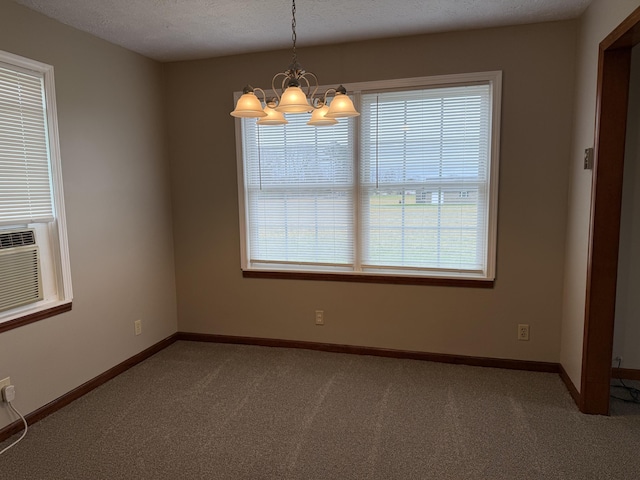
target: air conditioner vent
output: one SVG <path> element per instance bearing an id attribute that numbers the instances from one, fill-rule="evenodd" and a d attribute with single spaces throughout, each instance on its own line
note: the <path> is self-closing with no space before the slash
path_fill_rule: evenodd
<path id="1" fill-rule="evenodd" d="M 0 230 L 0 312 L 42 300 L 43 294 L 41 278 L 39 251 L 36 241 L 34 229 L 24 229 L 22 230 Z"/>
<path id="2" fill-rule="evenodd" d="M 20 231 L 13 231 L 2 233 L 0 233 L 0 249 L 5 249 L 32 245 L 36 244 L 34 232 L 33 230 L 24 230 Z"/>

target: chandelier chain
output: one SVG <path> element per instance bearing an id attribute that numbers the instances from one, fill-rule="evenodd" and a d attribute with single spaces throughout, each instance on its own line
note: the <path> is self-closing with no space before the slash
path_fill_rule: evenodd
<path id="1" fill-rule="evenodd" d="M 292 3 L 292 31 L 293 53 L 293 64 L 296 65 L 297 63 L 296 42 L 297 38 L 296 31 L 296 20 L 295 16 L 296 10 L 295 0 L 293 0 Z"/>

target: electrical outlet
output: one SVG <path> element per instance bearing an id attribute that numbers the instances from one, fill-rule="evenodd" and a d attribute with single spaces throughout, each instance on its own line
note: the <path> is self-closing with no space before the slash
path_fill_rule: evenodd
<path id="1" fill-rule="evenodd" d="M 521 341 L 529 341 L 529 325 L 527 324 L 519 324 L 518 327 L 517 339 Z"/>
<path id="2" fill-rule="evenodd" d="M 142 332 L 142 321 L 139 319 L 134 322 L 134 326 L 135 334 L 136 336 L 141 334 Z"/>
<path id="3" fill-rule="evenodd" d="M 1 388 L 3 389 L 0 390 L 2 393 L 2 400 L 8 403 L 12 402 L 15 398 L 15 386 L 11 385 L 9 385 Z"/>
<path id="4" fill-rule="evenodd" d="M 8 377 L 1 380 L 0 381 L 0 389 L 1 391 L 3 387 L 11 385 L 11 382 L 10 377 Z"/>
<path id="5" fill-rule="evenodd" d="M 318 325 L 324 325 L 324 312 L 321 310 L 316 310 L 315 313 L 315 324 Z"/>

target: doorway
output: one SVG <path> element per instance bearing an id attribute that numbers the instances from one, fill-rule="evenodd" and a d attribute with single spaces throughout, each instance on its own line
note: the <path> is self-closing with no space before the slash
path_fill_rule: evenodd
<path id="1" fill-rule="evenodd" d="M 629 91 L 629 103 L 623 179 L 619 255 L 617 279 L 613 355 L 612 382 L 609 415 L 640 415 L 640 347 L 640 297 L 637 293 L 640 289 L 640 44 L 632 48 L 631 69 Z"/>
<path id="2" fill-rule="evenodd" d="M 633 47 L 640 42 L 640 8 L 638 8 L 601 42 L 599 54 L 595 142 L 594 146 L 595 156 L 592 186 L 591 221 L 590 226 L 582 370 L 579 408 L 583 413 L 608 415 L 611 375 L 611 367 L 614 333 L 622 192 L 631 60 Z"/>

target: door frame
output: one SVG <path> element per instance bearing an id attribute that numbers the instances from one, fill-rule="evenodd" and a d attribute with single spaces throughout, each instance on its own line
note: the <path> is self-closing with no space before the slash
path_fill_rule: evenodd
<path id="1" fill-rule="evenodd" d="M 585 311 L 581 385 L 579 403 L 580 410 L 585 413 L 608 415 L 614 330 L 622 190 L 630 75 L 631 55 L 632 48 L 640 42 L 640 6 L 601 42 L 599 48 L 597 98 L 591 206 Z"/>

